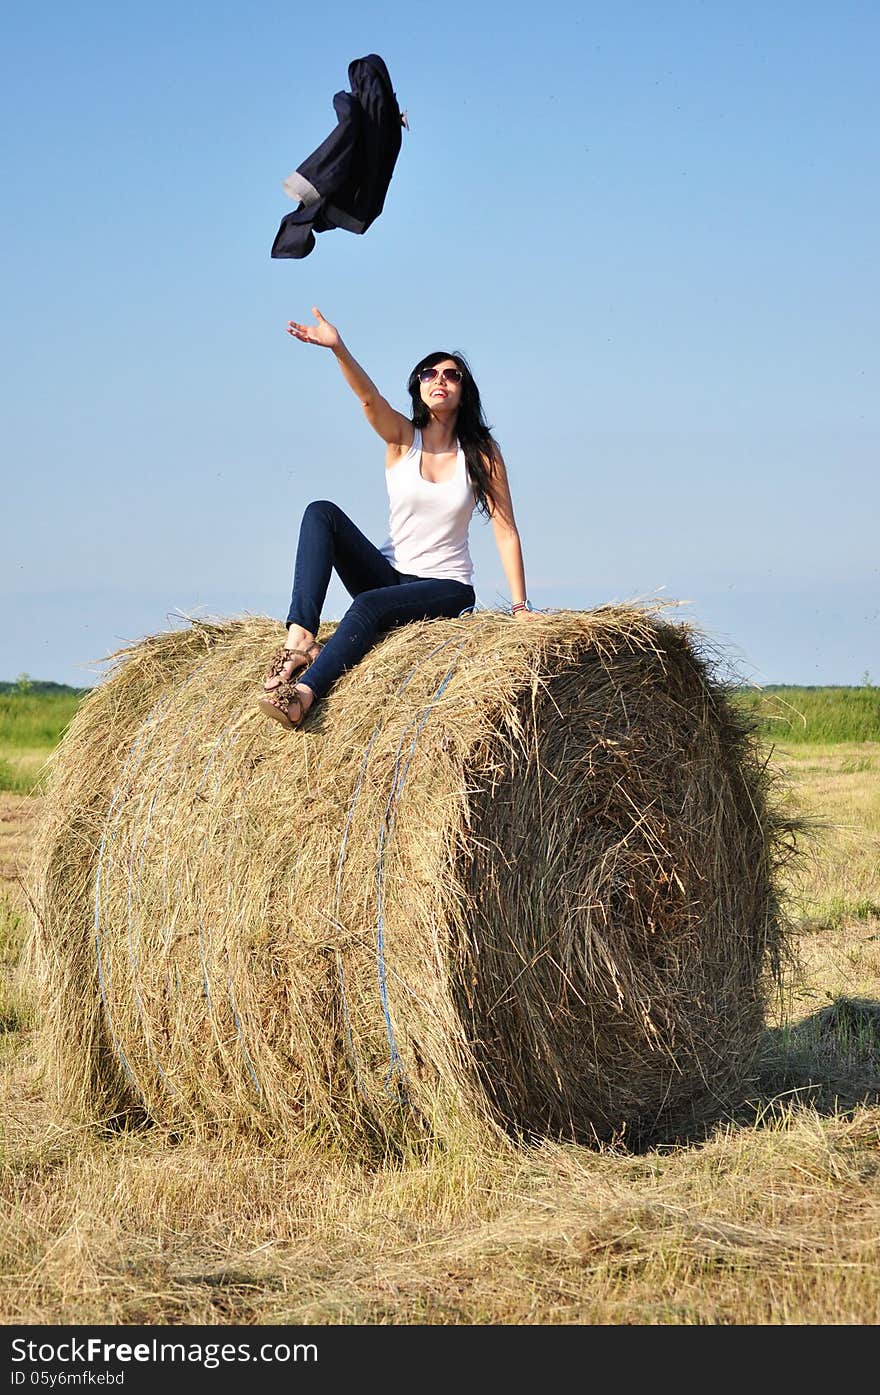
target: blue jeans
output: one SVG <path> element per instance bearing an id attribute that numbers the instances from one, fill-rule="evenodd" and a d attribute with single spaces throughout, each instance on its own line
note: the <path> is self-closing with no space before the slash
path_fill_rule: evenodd
<path id="1" fill-rule="evenodd" d="M 444 617 L 453 619 L 476 604 L 473 587 L 454 579 L 422 578 L 398 572 L 385 557 L 332 501 L 317 501 L 307 505 L 301 525 L 287 625 L 296 624 L 316 635 L 333 567 L 354 601 L 317 658 L 296 680 L 309 686 L 318 698 L 324 697 L 338 677 L 359 661 L 384 632 L 411 621 Z"/>

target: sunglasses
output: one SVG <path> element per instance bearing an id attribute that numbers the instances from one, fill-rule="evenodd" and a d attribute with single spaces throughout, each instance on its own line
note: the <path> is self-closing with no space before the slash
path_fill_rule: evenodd
<path id="1" fill-rule="evenodd" d="M 434 381 L 438 376 L 438 372 L 441 381 L 455 384 L 459 384 L 462 380 L 462 372 L 457 368 L 444 368 L 440 371 L 435 367 L 426 367 L 420 371 L 418 376 L 421 383 L 426 384 Z"/>

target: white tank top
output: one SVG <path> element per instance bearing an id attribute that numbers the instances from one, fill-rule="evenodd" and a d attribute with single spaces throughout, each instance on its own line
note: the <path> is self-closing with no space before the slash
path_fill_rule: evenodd
<path id="1" fill-rule="evenodd" d="M 390 504 L 388 538 L 381 548 L 383 554 L 398 571 L 421 577 L 451 578 L 469 585 L 474 574 L 468 543 L 469 522 L 476 503 L 476 496 L 468 474 L 463 451 L 459 445 L 453 474 L 448 480 L 437 483 L 424 479 L 421 473 L 422 438 L 419 430 L 415 428 L 412 446 L 396 465 L 386 469 L 386 481 Z"/>

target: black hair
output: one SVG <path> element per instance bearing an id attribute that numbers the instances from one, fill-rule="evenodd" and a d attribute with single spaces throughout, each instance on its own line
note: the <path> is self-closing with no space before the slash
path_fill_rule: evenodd
<path id="1" fill-rule="evenodd" d="M 421 397 L 419 375 L 424 368 L 431 367 L 445 360 L 453 361 L 462 373 L 461 394 L 455 429 L 459 443 L 464 453 L 467 469 L 476 494 L 478 510 L 487 516 L 495 502 L 492 485 L 497 446 L 483 412 L 479 392 L 468 363 L 460 352 L 435 351 L 427 355 L 416 364 L 409 376 L 407 387 L 413 406 L 411 417 L 414 427 L 421 429 L 430 421 L 430 410 Z"/>

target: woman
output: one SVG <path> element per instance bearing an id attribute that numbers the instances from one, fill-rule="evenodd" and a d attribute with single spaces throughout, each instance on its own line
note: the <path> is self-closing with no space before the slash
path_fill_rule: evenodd
<path id="1" fill-rule="evenodd" d="M 526 592 L 522 554 L 503 459 L 485 421 L 476 384 L 462 355 L 435 352 L 422 359 L 409 375 L 408 388 L 413 406 L 411 419 L 394 410 L 346 348 L 337 329 L 314 307 L 315 326 L 289 321 L 286 331 L 302 343 L 324 347 L 334 354 L 345 379 L 361 403 L 368 422 L 386 443 L 386 480 L 390 504 L 390 537 L 381 549 L 374 546 L 335 504 L 323 500 L 308 505 L 301 525 L 285 646 L 274 656 L 258 706 L 288 730 L 300 725 L 314 703 L 325 696 L 337 678 L 359 661 L 384 631 L 413 620 L 458 616 L 475 605 L 467 532 L 475 507 L 489 516 L 512 597 L 512 613 L 518 618 L 532 615 Z M 333 566 L 354 600 L 332 637 L 321 647 L 315 639 Z"/>

